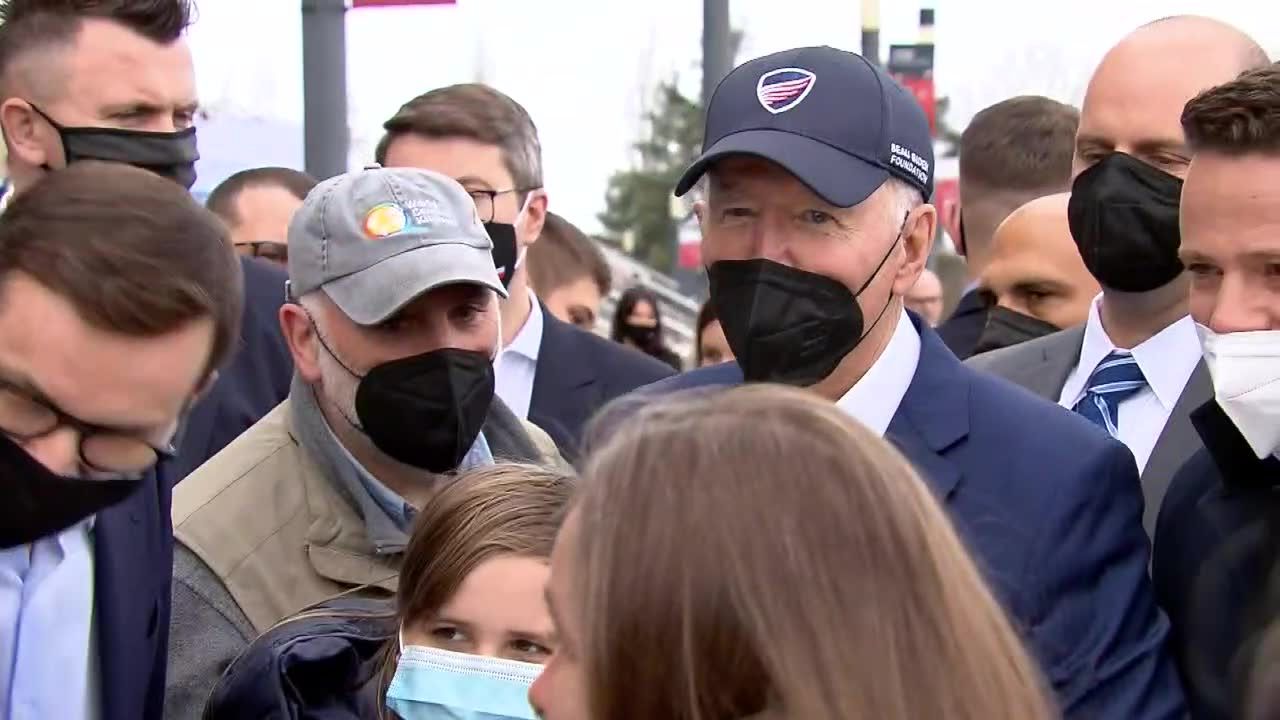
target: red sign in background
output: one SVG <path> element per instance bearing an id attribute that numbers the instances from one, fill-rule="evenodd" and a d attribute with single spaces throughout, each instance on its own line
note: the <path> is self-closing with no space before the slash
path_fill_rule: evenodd
<path id="1" fill-rule="evenodd" d="M 914 95 L 926 113 L 929 123 L 931 134 L 936 137 L 937 133 L 936 118 L 936 103 L 934 82 L 931 75 L 924 76 L 901 73 L 896 75 L 895 79 Z"/>

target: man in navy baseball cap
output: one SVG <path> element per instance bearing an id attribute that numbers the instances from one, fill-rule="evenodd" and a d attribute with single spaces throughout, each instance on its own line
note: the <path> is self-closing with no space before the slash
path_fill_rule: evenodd
<path id="1" fill-rule="evenodd" d="M 909 458 L 946 508 L 1045 672 L 1068 719 L 1128 720 L 1179 717 L 1182 694 L 1165 646 L 1169 626 L 1152 601 L 1141 491 L 1134 459 L 1124 447 L 1072 413 L 962 365 L 929 327 L 902 306 L 930 256 L 938 214 L 928 202 L 934 185 L 932 141 L 925 115 L 913 97 L 882 70 L 856 54 L 825 47 L 789 50 L 745 63 L 723 79 L 708 107 L 704 151 L 676 185 L 679 196 L 706 180 L 697 204 L 712 301 L 737 361 L 688 373 L 656 384 L 649 393 L 763 380 L 807 387 L 894 443 Z"/>

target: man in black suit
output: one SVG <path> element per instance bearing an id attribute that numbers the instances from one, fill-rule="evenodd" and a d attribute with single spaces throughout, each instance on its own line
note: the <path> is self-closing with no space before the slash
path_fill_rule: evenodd
<path id="1" fill-rule="evenodd" d="M 440 172 L 456 179 L 472 196 L 493 240 L 495 261 L 510 297 L 501 306 L 503 352 L 496 362 L 496 394 L 519 416 L 529 420 L 549 433 L 566 459 L 575 459 L 585 423 L 605 402 L 674 373 L 666 364 L 554 318 L 530 292 L 524 257 L 541 232 L 547 213 L 547 194 L 543 186 L 540 145 L 535 126 L 523 107 L 507 96 L 482 84 L 465 84 L 436 89 L 407 102 L 384 126 L 386 134 L 377 147 L 376 162 L 387 167 L 416 167 Z"/>
<path id="2" fill-rule="evenodd" d="M 997 227 L 1010 213 L 1033 199 L 1067 190 L 1070 184 L 1072 155 L 1079 115 L 1075 108 L 1041 96 L 1021 96 L 1002 101 L 976 114 L 962 135 L 960 145 L 960 198 L 949 218 L 942 219 L 960 254 L 966 256 L 968 285 L 951 317 L 937 328 L 945 344 L 961 359 L 971 356 L 987 321 L 988 303 L 976 286 L 987 262 L 991 241 Z"/>
<path id="3" fill-rule="evenodd" d="M 1277 616 L 1275 572 L 1280 553 L 1280 459 L 1280 288 L 1275 281 L 1275 268 L 1280 262 L 1280 240 L 1274 232 L 1280 218 L 1280 68 L 1274 63 L 1201 93 L 1186 106 L 1181 119 L 1192 158 L 1182 190 L 1180 258 L 1191 276 L 1188 305 L 1212 380 L 1214 398 L 1190 415 L 1204 446 L 1173 478 L 1157 523 L 1153 571 L 1157 597 L 1172 622 L 1171 646 L 1180 667 L 1193 715 L 1197 720 L 1222 720 L 1245 717 L 1275 717 L 1274 679 L 1266 677 L 1277 659 L 1275 650 L 1255 652 L 1274 631 Z"/>
<path id="4" fill-rule="evenodd" d="M 191 411 L 175 459 L 165 467 L 174 482 L 180 481 L 254 424 L 288 396 L 294 366 L 280 329 L 279 310 L 284 301 L 287 273 L 279 263 L 287 261 L 286 238 L 289 220 L 316 181 L 307 175 L 287 168 L 257 168 L 237 173 L 218 185 L 210 194 L 205 205 L 229 226 L 232 242 L 241 257 L 245 299 L 242 316 L 240 341 L 229 364 L 223 369 L 207 395 Z"/>

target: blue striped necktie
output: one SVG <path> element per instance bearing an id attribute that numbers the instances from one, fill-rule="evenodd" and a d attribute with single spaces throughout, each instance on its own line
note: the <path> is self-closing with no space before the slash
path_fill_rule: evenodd
<path id="1" fill-rule="evenodd" d="M 1105 357 L 1089 377 L 1084 396 L 1076 405 L 1074 410 L 1104 429 L 1113 437 L 1118 436 L 1118 410 L 1121 403 L 1147 386 L 1146 379 L 1132 354 L 1113 351 Z"/>

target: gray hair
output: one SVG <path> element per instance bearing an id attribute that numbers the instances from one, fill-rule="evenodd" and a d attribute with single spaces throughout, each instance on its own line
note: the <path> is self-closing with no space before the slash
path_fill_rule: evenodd
<path id="1" fill-rule="evenodd" d="M 902 180 L 891 176 L 882 186 L 892 194 L 890 200 L 890 214 L 889 219 L 895 230 L 903 223 L 910 212 L 925 202 L 921 191 Z"/>

